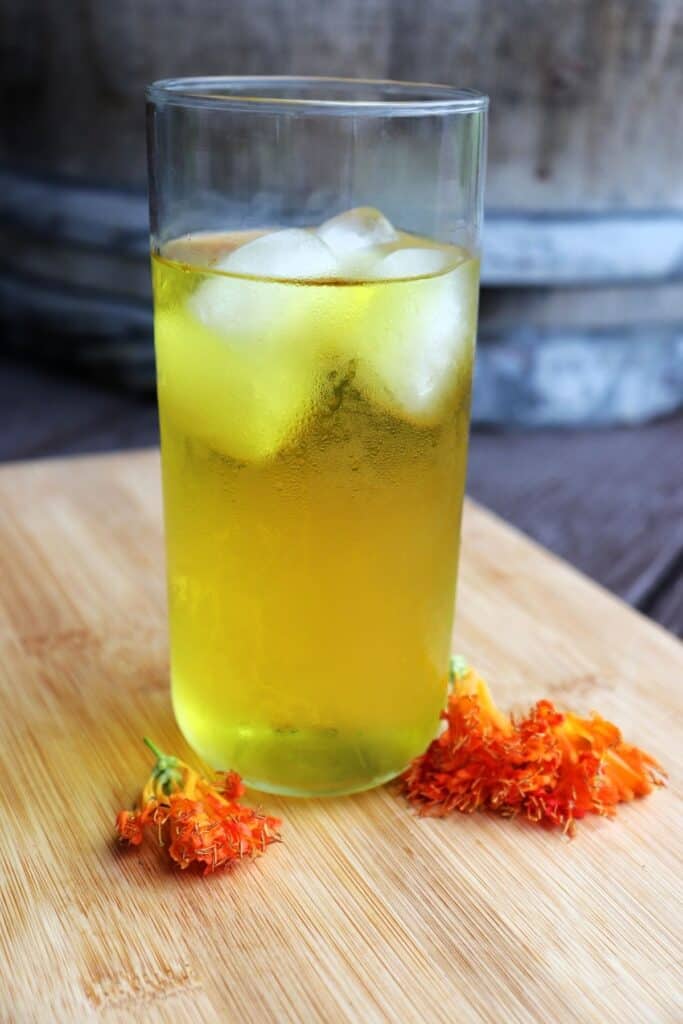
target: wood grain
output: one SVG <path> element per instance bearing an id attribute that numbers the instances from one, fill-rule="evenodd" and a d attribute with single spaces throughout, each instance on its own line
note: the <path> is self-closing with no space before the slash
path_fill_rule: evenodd
<path id="1" fill-rule="evenodd" d="M 0 0 L 0 104 L 7 115 L 0 120 L 0 156 L 5 162 L 47 174 L 142 186 L 145 179 L 143 89 L 153 79 L 179 75 L 244 74 L 343 75 L 444 82 L 478 88 L 492 95 L 488 203 L 505 209 L 680 208 L 683 197 L 681 174 L 683 14 L 679 0 L 522 0 L 514 4 L 483 0 L 346 0 L 321 7 L 319 0 L 177 1 L 121 0 L 117 4 L 57 5 L 38 0 Z"/>
<path id="2" fill-rule="evenodd" d="M 453 643 L 489 675 L 503 705 L 522 705 L 546 693 L 583 711 L 595 706 L 664 761 L 673 774 L 673 787 L 622 811 L 617 822 L 589 821 L 574 840 L 482 816 L 441 821 L 417 820 L 388 789 L 336 801 L 265 801 L 285 818 L 285 842 L 256 864 L 205 880 L 160 868 L 156 850 L 119 852 L 111 843 L 112 816 L 131 801 L 150 764 L 138 737 L 151 732 L 160 744 L 189 756 L 172 718 L 167 683 L 164 581 L 156 452 L 9 466 L 0 471 L 0 801 L 2 805 L 0 953 L 5 963 L 0 1020 L 201 1022 L 340 1021 L 387 1022 L 672 1022 L 680 1020 L 679 841 L 676 825 L 680 740 L 675 733 L 683 652 L 672 638 L 473 504 L 466 511 L 459 614 Z"/>

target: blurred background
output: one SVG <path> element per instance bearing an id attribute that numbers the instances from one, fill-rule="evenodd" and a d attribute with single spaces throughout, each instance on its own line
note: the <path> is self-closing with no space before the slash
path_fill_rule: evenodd
<path id="1" fill-rule="evenodd" d="M 373 0 L 124 0 L 58 4 L 53 0 L 0 0 L 0 409 L 0 459 L 138 446 L 156 441 L 145 181 L 144 86 L 156 78 L 197 74 L 314 74 L 425 80 L 478 88 L 491 96 L 483 282 L 469 492 L 671 629 L 683 630 L 683 0 Z"/>

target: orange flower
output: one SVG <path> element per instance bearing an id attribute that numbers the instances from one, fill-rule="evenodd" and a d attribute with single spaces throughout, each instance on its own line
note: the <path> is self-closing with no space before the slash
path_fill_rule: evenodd
<path id="1" fill-rule="evenodd" d="M 417 758 L 400 779 L 403 792 L 422 814 L 441 816 L 457 811 L 469 813 L 483 808 L 508 816 L 521 814 L 534 823 L 559 826 L 572 834 L 576 820 L 590 813 L 614 816 L 617 804 L 646 794 L 664 782 L 664 772 L 652 756 L 624 743 L 616 726 L 595 714 L 589 719 L 559 712 L 549 700 L 539 701 L 526 716 L 516 721 L 499 712 L 484 681 L 458 659 L 452 665 L 453 689 L 443 718 L 447 727 L 422 756 Z"/>
<path id="2" fill-rule="evenodd" d="M 116 821 L 116 829 L 119 837 L 132 845 L 140 845 L 144 837 L 144 833 L 139 814 L 125 810 L 118 813 Z"/>
<path id="3" fill-rule="evenodd" d="M 193 864 L 202 864 L 205 874 L 243 859 L 260 855 L 270 844 L 279 840 L 280 821 L 238 803 L 245 789 L 239 774 L 231 771 L 223 774 L 218 785 L 214 786 L 178 758 L 163 754 L 146 738 L 145 742 L 155 755 L 156 763 L 142 794 L 139 809 L 132 811 L 121 811 L 116 820 L 116 830 L 120 839 L 134 846 L 141 845 L 148 825 L 155 828 L 159 844 L 166 848 L 171 859 L 183 869 Z"/>

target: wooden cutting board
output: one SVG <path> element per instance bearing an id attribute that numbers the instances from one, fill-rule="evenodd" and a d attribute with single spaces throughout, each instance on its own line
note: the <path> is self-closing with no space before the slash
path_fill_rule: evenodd
<path id="1" fill-rule="evenodd" d="M 150 765 L 139 737 L 149 732 L 163 748 L 189 756 L 172 718 L 167 685 L 165 600 L 157 453 L 14 465 L 0 470 L 0 620 L 1 894 L 0 949 L 5 963 L 0 994 L 1 1021 L 306 1022 L 609 1022 L 680 1021 L 680 873 L 675 786 L 622 809 L 617 822 L 595 819 L 582 825 L 576 840 L 483 815 L 419 821 L 390 790 L 319 802 L 265 799 L 265 806 L 285 818 L 284 842 L 257 862 L 204 880 L 160 866 L 156 850 L 120 851 L 112 842 L 113 815 L 135 797 Z M 522 707 L 544 695 L 583 711 L 596 707 L 665 763 L 677 782 L 681 736 L 676 734 L 683 653 L 676 641 L 487 513 L 471 504 L 466 513 L 459 613 L 453 642 L 489 679 L 502 705 Z"/>

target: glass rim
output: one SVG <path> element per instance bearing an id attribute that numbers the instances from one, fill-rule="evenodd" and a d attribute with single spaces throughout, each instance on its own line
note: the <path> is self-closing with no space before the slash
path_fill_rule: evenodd
<path id="1" fill-rule="evenodd" d="M 194 76 L 163 79 L 151 83 L 145 90 L 147 100 L 155 104 L 269 113 L 324 114 L 340 116 L 412 117 L 486 112 L 489 102 L 488 96 L 476 90 L 433 83 L 326 76 Z M 326 87 L 337 87 L 341 90 L 367 87 L 369 94 L 374 90 L 379 94 L 384 90 L 395 95 L 384 98 L 340 98 L 326 99 L 314 93 L 317 86 L 323 92 Z M 287 96 L 287 90 L 303 88 L 312 91 L 310 96 Z"/>

